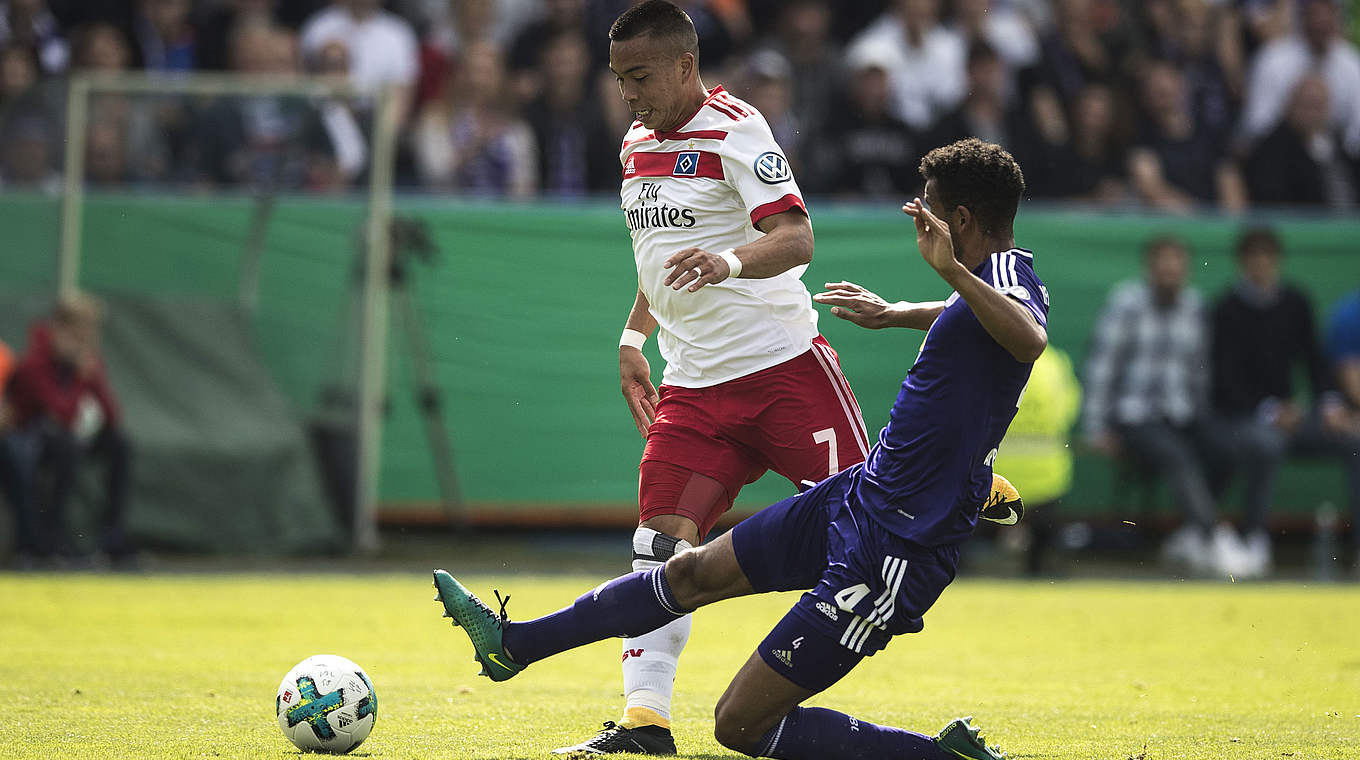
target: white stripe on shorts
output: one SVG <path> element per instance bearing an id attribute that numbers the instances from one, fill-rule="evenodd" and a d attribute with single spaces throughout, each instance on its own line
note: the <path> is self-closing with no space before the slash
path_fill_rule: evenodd
<path id="1" fill-rule="evenodd" d="M 862 411 L 847 378 L 846 379 L 833 350 L 828 345 L 812 344 L 826 357 L 835 377 L 839 382 L 854 411 L 852 422 L 853 427 L 861 434 L 867 446 L 869 441 Z"/>
<path id="2" fill-rule="evenodd" d="M 851 639 L 850 648 L 857 653 L 862 653 L 862 648 L 874 627 L 866 620 L 857 635 Z"/>
<path id="3" fill-rule="evenodd" d="M 894 565 L 895 558 L 891 556 L 885 556 L 881 572 L 881 576 L 887 584 L 891 575 Z M 880 596 L 874 603 L 875 608 L 880 606 L 888 599 L 891 592 L 890 588 L 886 588 Z"/>
<path id="4" fill-rule="evenodd" d="M 884 625 L 893 614 L 895 610 L 895 599 L 905 575 L 907 564 L 906 560 L 889 557 L 893 564 L 890 572 L 885 572 L 884 579 L 887 586 L 884 595 L 886 601 L 877 605 L 874 611 L 869 618 L 870 622 L 876 625 Z"/>
<path id="5" fill-rule="evenodd" d="M 854 649 L 852 642 L 858 636 L 861 629 L 866 628 L 868 624 L 860 617 L 856 615 L 848 625 L 839 643 L 849 649 Z"/>
<path id="6" fill-rule="evenodd" d="M 853 432 L 855 441 L 862 459 L 867 459 L 868 449 L 868 443 L 867 434 L 862 416 L 858 415 L 858 406 L 854 398 L 835 363 L 826 356 L 819 345 L 814 343 L 812 347 L 813 353 L 822 367 L 835 392 Z"/>

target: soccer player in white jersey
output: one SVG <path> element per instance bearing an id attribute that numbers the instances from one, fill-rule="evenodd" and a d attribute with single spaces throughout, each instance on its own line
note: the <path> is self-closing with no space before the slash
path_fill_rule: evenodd
<path id="1" fill-rule="evenodd" d="M 682 549 L 699 545 L 744 485 L 771 469 L 797 484 L 820 481 L 865 459 L 869 445 L 861 413 L 834 351 L 819 334 L 810 296 L 800 278 L 813 253 L 813 232 L 799 188 L 764 118 L 751 106 L 719 88 L 707 89 L 698 74 L 698 38 L 689 16 L 668 1 L 648 0 L 623 13 L 610 28 L 610 63 L 625 103 L 636 118 L 622 145 L 622 207 L 633 241 L 639 287 L 620 342 L 620 386 L 639 430 L 646 437 L 639 482 L 640 523 L 633 540 L 634 570 L 658 566 Z M 690 635 L 690 618 L 686 616 L 654 632 L 623 641 L 625 716 L 582 744 L 557 750 L 557 754 L 676 753 L 668 722 L 677 660 Z M 641 348 L 654 331 L 666 363 L 659 394 Z"/>

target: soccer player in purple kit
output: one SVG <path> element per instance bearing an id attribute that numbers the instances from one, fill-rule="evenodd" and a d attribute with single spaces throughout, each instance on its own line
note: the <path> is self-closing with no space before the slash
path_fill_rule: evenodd
<path id="1" fill-rule="evenodd" d="M 892 304 L 856 284 L 835 282 L 813 300 L 832 306 L 832 314 L 868 328 L 905 327 L 929 331 L 868 460 L 765 509 L 708 544 L 679 553 L 663 565 L 608 581 L 556 613 L 527 622 L 510 622 L 503 607 L 498 615 L 444 570 L 435 570 L 435 585 L 446 614 L 470 636 L 485 676 L 504 681 L 538 660 L 598 640 L 650 631 L 707 604 L 746 594 L 801 589 L 808 590 L 772 630 L 733 679 L 715 710 L 715 735 L 722 745 L 754 757 L 865 760 L 884 758 L 1000 760 L 1001 751 L 987 746 L 967 718 L 956 719 L 935 736 L 872 724 L 832 710 L 798 706 L 841 679 L 864 658 L 884 648 L 892 636 L 922 631 L 924 615 L 955 575 L 961 543 L 972 534 L 991 485 L 991 464 L 1020 400 L 1033 363 L 1047 345 L 1048 293 L 1035 273 L 1031 252 L 1014 247 L 1013 222 L 1024 187 L 1023 174 L 1009 152 L 972 137 L 931 151 L 921 163 L 925 194 L 902 207 L 914 219 L 920 255 L 954 291 L 946 301 Z"/>

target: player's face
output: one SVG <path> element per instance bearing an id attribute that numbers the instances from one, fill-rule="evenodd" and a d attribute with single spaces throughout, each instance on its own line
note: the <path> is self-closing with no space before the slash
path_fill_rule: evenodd
<path id="1" fill-rule="evenodd" d="M 680 126 L 680 121 L 688 116 L 684 86 L 694 71 L 694 57 L 688 52 L 675 53 L 672 47 L 647 34 L 630 40 L 610 42 L 610 68 L 615 73 L 622 98 L 631 112 L 646 128 L 668 130 Z"/>

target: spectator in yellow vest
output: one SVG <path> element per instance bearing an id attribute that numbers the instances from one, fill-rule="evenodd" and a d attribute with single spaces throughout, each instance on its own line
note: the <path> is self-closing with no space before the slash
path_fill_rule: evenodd
<path id="1" fill-rule="evenodd" d="M 1027 561 L 1027 573 L 1038 576 L 1042 571 L 1043 558 L 1051 537 L 1054 521 L 1052 509 L 1071 487 L 1073 476 L 1073 455 L 1069 443 L 1069 433 L 1080 412 L 1081 391 L 1070 357 L 1051 343 L 1034 364 L 1028 384 L 1021 397 L 1019 409 L 999 449 L 994 467 L 995 472 L 1003 472 L 1022 495 L 1027 506 L 1025 524 L 1031 533 L 1031 544 Z"/>

